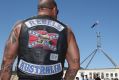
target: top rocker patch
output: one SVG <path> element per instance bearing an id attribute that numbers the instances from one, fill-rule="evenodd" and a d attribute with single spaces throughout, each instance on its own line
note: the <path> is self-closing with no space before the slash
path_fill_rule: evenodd
<path id="1" fill-rule="evenodd" d="M 33 20 L 29 20 L 24 23 L 28 26 L 27 27 L 31 28 L 31 27 L 40 25 L 44 25 L 55 28 L 56 29 L 59 31 L 62 31 L 64 28 L 64 26 L 57 22 L 52 20 L 44 19 L 31 19 Z"/>

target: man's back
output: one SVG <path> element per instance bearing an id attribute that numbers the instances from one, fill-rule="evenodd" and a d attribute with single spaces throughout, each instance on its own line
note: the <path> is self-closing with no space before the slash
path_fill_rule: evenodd
<path id="1" fill-rule="evenodd" d="M 15 25 L 12 31 L 6 44 L 2 65 L 2 72 L 0 76 L 0 79 L 3 80 L 10 80 L 11 76 L 12 66 L 15 59 L 18 55 L 18 62 L 17 66 L 18 70 L 18 75 L 19 79 L 24 80 L 27 76 L 28 80 L 29 80 L 29 78 L 33 80 L 35 77 L 35 79 L 52 80 L 57 79 L 55 80 L 60 80 L 63 74 L 64 60 L 66 59 L 69 65 L 64 78 L 66 80 L 74 80 L 75 77 L 77 72 L 80 67 L 80 60 L 79 56 L 80 56 L 78 47 L 76 41 L 75 37 L 72 31 L 60 22 L 56 20 L 57 18 L 58 13 L 58 9 L 55 1 L 53 0 L 40 0 L 38 7 L 38 16 L 47 16 L 52 18 L 54 19 L 49 20 L 49 19 L 44 21 L 40 20 L 34 19 L 29 19 L 25 21 L 25 25 L 24 22 L 24 21 Z"/>
<path id="2" fill-rule="evenodd" d="M 18 76 L 24 78 L 42 79 L 44 78 L 50 80 L 54 79 L 52 78 L 58 79 L 62 78 L 63 72 L 64 62 L 66 54 L 67 48 L 67 27 L 57 20 L 53 18 L 46 16 L 37 16 L 25 20 L 23 23 L 20 33 L 19 41 L 18 58 L 18 63 L 17 67 L 18 72 Z M 30 75 L 33 75 L 31 78 Z M 37 78 L 32 78 L 35 77 Z"/>

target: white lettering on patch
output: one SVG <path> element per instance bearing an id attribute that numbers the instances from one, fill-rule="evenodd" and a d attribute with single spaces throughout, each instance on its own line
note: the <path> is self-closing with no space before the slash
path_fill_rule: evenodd
<path id="1" fill-rule="evenodd" d="M 29 63 L 23 60 L 20 60 L 18 67 L 21 71 L 27 74 L 28 72 L 28 74 L 41 75 L 51 75 L 59 73 L 62 71 L 62 64 L 60 63 L 58 63 L 50 65 L 40 65 Z"/>
<path id="2" fill-rule="evenodd" d="M 25 23 L 29 28 L 34 26 L 43 25 L 44 25 L 55 28 L 56 29 L 59 31 L 62 31 L 64 28 L 64 26 L 57 22 L 52 20 L 44 19 L 32 19 L 34 20 L 29 20 L 26 22 Z"/>

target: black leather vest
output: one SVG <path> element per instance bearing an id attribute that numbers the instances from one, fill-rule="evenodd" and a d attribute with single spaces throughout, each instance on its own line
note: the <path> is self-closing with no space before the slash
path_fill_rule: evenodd
<path id="1" fill-rule="evenodd" d="M 49 80 L 59 80 L 62 78 L 63 72 L 64 63 L 67 49 L 67 28 L 64 24 L 57 20 L 53 18 L 46 16 L 37 16 L 24 20 L 21 30 L 19 40 L 18 60 L 17 67 L 17 73 L 19 77 L 34 79 Z"/>

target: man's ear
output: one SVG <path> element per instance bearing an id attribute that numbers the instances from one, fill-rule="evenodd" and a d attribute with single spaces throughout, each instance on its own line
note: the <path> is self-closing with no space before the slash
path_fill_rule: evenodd
<path id="1" fill-rule="evenodd" d="M 53 9 L 54 15 L 58 15 L 59 11 L 55 6 Z"/>

